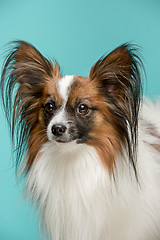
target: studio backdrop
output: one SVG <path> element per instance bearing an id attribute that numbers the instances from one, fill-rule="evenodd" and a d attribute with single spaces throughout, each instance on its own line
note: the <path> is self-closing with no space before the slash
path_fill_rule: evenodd
<path id="1" fill-rule="evenodd" d="M 83 0 L 79 1 L 73 0 L 17 0 L 13 1 L 9 0 L 0 0 L 0 70 L 2 71 L 3 62 L 5 58 L 7 49 L 9 48 L 8 42 L 15 40 L 24 40 L 30 42 L 37 48 L 47 57 L 56 59 L 60 65 L 62 74 L 73 74 L 87 76 L 91 67 L 104 53 L 108 53 L 118 46 L 126 42 L 133 43 L 139 45 L 143 58 L 147 77 L 144 81 L 144 93 L 146 97 L 154 98 L 160 96 L 160 1 L 156 0 L 92 0 Z M 42 230 L 39 226 L 38 217 L 35 212 L 29 201 L 25 199 L 23 189 L 23 179 L 20 184 L 17 182 L 12 155 L 12 151 L 9 130 L 0 103 L 0 240 L 46 240 L 47 238 L 42 234 Z"/>

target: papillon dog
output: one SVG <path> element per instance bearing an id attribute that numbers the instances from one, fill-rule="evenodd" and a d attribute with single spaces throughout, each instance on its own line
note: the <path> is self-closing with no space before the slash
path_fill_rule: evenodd
<path id="1" fill-rule="evenodd" d="M 143 65 L 137 46 L 127 43 L 120 46 L 107 55 L 103 55 L 92 67 L 88 77 L 69 75 L 62 76 L 58 63 L 45 58 L 33 45 L 23 41 L 17 41 L 5 61 L 1 79 L 1 89 L 4 108 L 7 118 L 10 122 L 12 135 L 16 152 L 16 167 L 25 174 L 27 191 L 38 207 L 45 231 L 53 240 L 160 240 L 160 105 L 157 100 L 155 104 L 148 100 L 142 101 L 142 87 Z"/>

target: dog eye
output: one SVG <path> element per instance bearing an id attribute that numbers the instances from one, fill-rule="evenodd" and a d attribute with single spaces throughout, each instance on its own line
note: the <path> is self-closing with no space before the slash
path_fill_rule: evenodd
<path id="1" fill-rule="evenodd" d="M 80 104 L 77 109 L 77 113 L 81 115 L 86 115 L 89 111 L 89 107 L 85 104 Z"/>
<path id="2" fill-rule="evenodd" d="M 55 108 L 55 103 L 49 102 L 45 104 L 44 107 L 45 111 L 49 113 L 53 112 L 54 111 L 56 107 Z"/>

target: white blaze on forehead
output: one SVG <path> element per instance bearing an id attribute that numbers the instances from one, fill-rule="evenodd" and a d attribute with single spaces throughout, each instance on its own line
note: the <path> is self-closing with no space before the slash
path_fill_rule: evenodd
<path id="1" fill-rule="evenodd" d="M 67 125 L 67 114 L 65 110 L 65 108 L 68 98 L 70 92 L 71 86 L 74 80 L 74 76 L 72 75 L 66 75 L 58 81 L 57 86 L 58 91 L 61 97 L 64 101 L 63 104 L 59 110 L 54 116 L 51 120 L 47 128 L 47 134 L 49 139 L 51 140 L 52 138 L 52 126 L 57 124 L 61 124 L 65 126 Z"/>
<path id="2" fill-rule="evenodd" d="M 65 76 L 61 79 L 58 81 L 58 83 L 57 87 L 60 95 L 64 100 L 66 103 L 68 98 L 68 97 L 71 87 L 72 84 L 74 80 L 74 75 L 67 75 Z"/>

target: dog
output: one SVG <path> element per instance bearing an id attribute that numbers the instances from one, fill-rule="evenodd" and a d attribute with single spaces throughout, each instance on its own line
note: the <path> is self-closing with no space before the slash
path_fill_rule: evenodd
<path id="1" fill-rule="evenodd" d="M 160 105 L 159 101 L 153 103 L 149 100 L 143 100 L 142 93 L 142 78 L 144 69 L 138 48 L 132 44 L 126 43 L 118 47 L 110 53 L 104 55 L 92 66 L 88 77 L 69 75 L 62 76 L 58 63 L 45 57 L 32 45 L 24 41 L 16 41 L 4 63 L 1 79 L 1 89 L 4 108 L 7 118 L 10 124 L 14 146 L 16 150 L 16 169 L 20 169 L 21 173 L 25 175 L 27 192 L 31 197 L 33 202 L 37 202 L 44 230 L 53 240 L 160 240 Z"/>

